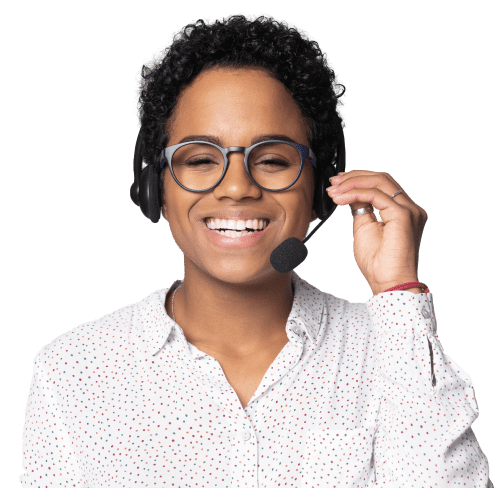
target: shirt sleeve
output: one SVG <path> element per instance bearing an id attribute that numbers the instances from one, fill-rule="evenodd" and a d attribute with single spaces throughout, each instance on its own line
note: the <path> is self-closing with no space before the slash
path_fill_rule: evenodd
<path id="1" fill-rule="evenodd" d="M 432 294 L 416 294 L 405 291 L 394 291 L 377 294 L 367 302 L 372 318 L 375 332 L 376 370 L 375 384 L 381 396 L 381 401 L 373 447 L 377 486 L 384 487 L 419 486 L 456 486 L 482 488 L 491 488 L 488 463 L 470 426 L 479 414 L 473 386 L 469 375 L 445 354 L 436 334 L 436 322 Z"/>
<path id="2" fill-rule="evenodd" d="M 33 376 L 26 411 L 23 440 L 23 463 L 24 473 L 20 477 L 21 485 L 27 487 L 83 487 L 83 477 L 80 471 L 66 417 L 56 387 L 56 382 L 43 367 L 44 361 L 41 352 L 35 360 Z"/>

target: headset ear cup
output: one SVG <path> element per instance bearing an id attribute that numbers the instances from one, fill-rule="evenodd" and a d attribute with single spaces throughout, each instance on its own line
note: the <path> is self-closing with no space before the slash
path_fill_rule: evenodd
<path id="1" fill-rule="evenodd" d="M 319 176 L 316 179 L 314 198 L 314 209 L 319 219 L 324 221 L 336 206 L 336 205 L 326 192 L 326 188 L 331 186 L 329 178 L 336 175 L 336 170 L 334 165 L 330 164 L 318 171 Z"/>
<path id="2" fill-rule="evenodd" d="M 318 219 L 323 220 L 323 205 L 321 201 L 321 186 L 320 182 L 321 176 L 321 170 L 315 170 L 314 186 L 313 203 L 313 208 Z"/>
<path id="3" fill-rule="evenodd" d="M 314 203 L 314 209 L 318 217 L 323 221 L 328 218 L 330 214 L 337 208 L 337 204 L 330 198 L 325 189 L 332 185 L 329 180 L 331 177 L 335 176 L 340 172 L 345 172 L 346 161 L 345 140 L 342 126 L 340 124 L 338 131 L 338 142 L 335 160 L 330 164 L 328 164 L 318 170 L 318 177 L 315 182 Z"/>
<path id="4" fill-rule="evenodd" d="M 134 153 L 133 165 L 134 177 L 134 181 L 130 189 L 130 196 L 133 202 L 138 206 L 140 206 L 139 195 L 140 178 L 142 171 L 142 165 L 143 161 L 142 152 L 144 144 L 143 143 L 143 137 L 144 129 L 141 125 L 136 141 Z"/>
<path id="5" fill-rule="evenodd" d="M 150 164 L 143 169 L 140 177 L 139 190 L 139 201 L 141 210 L 145 216 L 155 223 L 159 221 L 161 213 L 161 200 L 159 192 L 159 174 Z"/>
<path id="6" fill-rule="evenodd" d="M 139 205 L 139 183 L 134 181 L 135 182 L 131 185 L 130 192 L 130 196 L 133 202 L 137 205 Z"/>

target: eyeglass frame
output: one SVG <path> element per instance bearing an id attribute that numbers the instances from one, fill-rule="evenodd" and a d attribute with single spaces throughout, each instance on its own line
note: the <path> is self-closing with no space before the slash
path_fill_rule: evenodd
<path id="1" fill-rule="evenodd" d="M 317 167 L 316 158 L 311 148 L 302 144 L 289 141 L 277 140 L 266 140 L 257 143 L 249 147 L 237 146 L 231 146 L 224 148 L 208 141 L 189 141 L 169 146 L 163 149 L 160 155 L 160 167 L 163 171 L 165 167 L 165 161 L 167 162 L 171 175 L 179 186 L 188 191 L 198 193 L 205 192 L 211 190 L 219 185 L 225 177 L 229 165 L 228 156 L 229 152 L 239 152 L 244 154 L 244 165 L 247 173 L 253 183 L 263 190 L 273 192 L 278 192 L 286 190 L 295 184 L 299 178 L 302 172 L 306 158 L 311 160 L 314 169 Z M 294 181 L 289 185 L 280 189 L 269 189 L 262 186 L 256 182 L 250 173 L 248 166 L 248 156 L 255 147 L 272 142 L 279 143 L 283 143 L 294 147 L 299 153 L 301 157 L 301 164 L 300 169 Z M 224 168 L 221 176 L 217 182 L 209 188 L 202 190 L 194 190 L 186 187 L 180 183 L 176 177 L 172 168 L 172 157 L 176 150 L 183 146 L 191 144 L 198 144 L 200 143 L 210 145 L 218 149 L 222 153 L 224 160 Z"/>

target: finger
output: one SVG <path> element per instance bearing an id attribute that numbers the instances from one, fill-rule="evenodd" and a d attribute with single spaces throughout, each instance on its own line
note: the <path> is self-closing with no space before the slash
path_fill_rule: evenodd
<path id="1" fill-rule="evenodd" d="M 424 209 L 417 205 L 389 174 L 372 172 L 361 170 L 354 170 L 339 177 L 333 177 L 330 179 L 332 186 L 327 189 L 329 195 L 332 196 L 336 193 L 338 194 L 349 190 L 353 188 L 378 188 L 390 196 L 402 190 L 402 191 L 393 197 L 395 201 L 409 209 L 411 213 L 413 225 L 421 228 L 427 219 L 427 215 Z"/>
<path id="2" fill-rule="evenodd" d="M 338 173 L 336 176 L 329 178 L 329 180 L 332 186 L 336 186 L 342 182 L 355 176 L 361 176 L 365 175 L 370 176 L 377 175 L 378 173 L 372 171 L 360 170 L 350 170 L 352 171 Z"/>
<path id="3" fill-rule="evenodd" d="M 365 174 L 350 175 L 347 173 L 330 178 L 331 186 L 327 190 L 335 189 L 339 193 L 347 191 L 353 188 L 377 188 L 390 195 L 392 195 L 402 189 L 402 194 L 406 195 L 411 200 L 410 198 L 399 184 L 394 184 L 385 173 L 379 173 L 366 171 Z"/>
<path id="4" fill-rule="evenodd" d="M 332 200 L 338 205 L 344 205 L 349 204 L 353 210 L 370 204 L 379 211 L 380 216 L 384 224 L 393 219 L 402 220 L 411 217 L 411 211 L 406 207 L 398 203 L 383 191 L 375 188 L 355 188 L 340 194 L 331 196 Z M 358 217 L 364 217 L 364 214 Z"/>
<path id="5" fill-rule="evenodd" d="M 383 172 L 377 172 L 366 170 L 350 170 L 352 171 L 338 173 L 339 178 L 343 177 L 343 179 L 349 178 L 354 176 L 373 175 L 379 175 L 384 176 L 391 180 L 396 186 L 399 186 L 397 182 L 395 180 L 390 174 Z M 330 180 L 337 178 L 335 176 L 330 178 Z"/>
<path id="6" fill-rule="evenodd" d="M 371 204 L 364 202 L 355 202 L 350 204 L 351 212 L 363 208 L 365 209 L 365 212 L 361 214 L 353 214 L 353 218 L 355 223 L 354 226 L 356 229 L 356 225 L 360 225 L 369 222 L 379 222 L 376 215 L 373 211 L 373 207 Z"/>
<path id="7" fill-rule="evenodd" d="M 332 178 L 331 181 L 332 186 L 328 190 L 331 195 L 343 193 L 355 188 L 376 188 L 391 196 L 401 190 L 403 191 L 393 198 L 398 198 L 398 203 L 406 206 L 411 207 L 413 203 L 403 189 L 384 174 L 380 173 L 366 174 L 366 171 L 365 174 L 357 176 L 352 175 L 352 176 L 343 178 L 342 175 L 339 179 Z"/>

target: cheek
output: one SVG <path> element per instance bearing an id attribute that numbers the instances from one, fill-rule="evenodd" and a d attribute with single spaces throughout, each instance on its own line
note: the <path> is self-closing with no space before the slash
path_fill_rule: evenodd
<path id="1" fill-rule="evenodd" d="M 294 191 L 289 193 L 285 192 L 282 196 L 282 205 L 286 212 L 286 222 L 285 226 L 288 228 L 287 232 L 295 233 L 298 229 L 301 232 L 307 232 L 308 226 L 315 216 L 313 212 L 313 203 L 314 185 L 312 167 L 309 172 L 301 176 L 297 186 Z"/>
<path id="2" fill-rule="evenodd" d="M 189 210 L 192 206 L 192 202 L 185 202 L 179 196 L 169 192 L 167 187 L 164 193 L 164 201 L 162 209 L 164 218 L 168 221 L 169 228 L 173 238 L 179 249 L 184 253 L 190 255 L 193 251 L 191 247 L 194 240 L 192 234 L 193 230 L 189 220 Z"/>
<path id="3" fill-rule="evenodd" d="M 310 166 L 307 171 L 305 176 L 304 193 L 304 213 L 308 224 L 317 218 L 316 214 L 313 208 L 314 202 L 314 196 L 315 178 L 316 172 L 312 166 Z"/>
<path id="4" fill-rule="evenodd" d="M 160 194 L 162 210 L 163 217 L 168 221 L 167 207 L 166 203 L 165 186 L 165 170 L 164 168 L 162 172 L 160 175 Z"/>
<path id="5" fill-rule="evenodd" d="M 162 207 L 163 216 L 168 222 L 174 240 L 181 251 L 188 256 L 195 256 L 198 251 L 197 247 L 199 227 L 195 220 L 192 218 L 193 210 L 201 199 L 203 194 L 193 193 L 185 190 L 178 185 L 173 179 L 169 171 L 165 176 L 162 195 L 163 202 Z"/>
<path id="6" fill-rule="evenodd" d="M 179 219 L 178 210 L 182 207 L 181 202 L 181 195 L 179 195 L 176 187 L 177 185 L 170 174 L 166 174 L 163 184 L 163 189 L 161 193 L 162 197 L 162 202 L 163 216 L 170 226 L 174 225 L 174 227 Z"/>
<path id="7" fill-rule="evenodd" d="M 174 212 L 177 206 L 177 200 L 183 195 L 179 195 L 178 189 L 181 189 L 175 182 L 172 177 L 168 168 L 169 167 L 165 168 L 160 176 L 160 188 L 162 205 L 162 209 L 165 214 L 169 215 Z M 168 221 L 170 217 L 168 218 L 164 215 Z"/>

